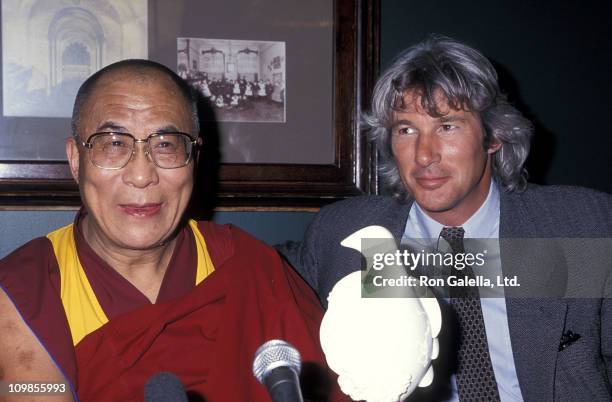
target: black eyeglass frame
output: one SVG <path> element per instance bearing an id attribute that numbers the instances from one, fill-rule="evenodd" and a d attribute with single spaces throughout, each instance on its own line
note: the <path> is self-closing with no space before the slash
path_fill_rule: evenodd
<path id="1" fill-rule="evenodd" d="M 144 151 L 149 160 L 156 166 L 163 169 L 177 169 L 188 165 L 194 158 L 194 154 L 196 154 L 202 142 L 201 138 L 194 139 L 190 134 L 178 131 L 174 132 L 155 132 L 150 134 L 144 139 L 138 139 L 131 133 L 112 131 L 104 131 L 91 134 L 86 141 L 82 141 L 76 134 L 73 137 L 76 143 L 79 144 L 88 149 L 89 161 L 98 168 L 108 170 L 119 170 L 125 167 L 131 161 L 136 149 L 135 145 L 138 143 L 144 143 L 145 147 Z M 96 164 L 93 159 L 92 154 L 93 145 L 92 140 L 99 136 L 114 134 L 129 136 L 132 140 L 132 150 L 130 156 L 122 166 L 118 167 L 103 167 Z M 164 167 L 159 165 L 149 151 L 149 139 L 165 135 L 178 135 L 176 134 L 185 136 L 189 138 L 188 143 L 192 144 L 192 149 L 190 151 L 188 156 L 183 164 L 175 167 Z"/>

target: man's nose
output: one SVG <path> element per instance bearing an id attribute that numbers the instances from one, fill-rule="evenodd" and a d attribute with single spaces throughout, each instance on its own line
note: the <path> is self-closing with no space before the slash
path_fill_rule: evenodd
<path id="1" fill-rule="evenodd" d="M 440 161 L 439 146 L 438 142 L 434 135 L 426 134 L 419 134 L 416 141 L 415 146 L 415 160 L 417 164 L 423 167 L 426 167 L 432 164 Z"/>
<path id="2" fill-rule="evenodd" d="M 150 185 L 158 183 L 159 179 L 157 172 L 157 168 L 147 153 L 148 148 L 146 143 L 136 143 L 130 160 L 124 168 L 123 175 L 123 181 L 127 184 L 139 188 L 145 188 Z"/>

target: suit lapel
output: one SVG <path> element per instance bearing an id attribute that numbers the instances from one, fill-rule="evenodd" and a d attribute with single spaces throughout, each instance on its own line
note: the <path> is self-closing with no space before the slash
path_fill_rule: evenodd
<path id="1" fill-rule="evenodd" d="M 563 330 L 567 305 L 563 299 L 511 297 L 506 296 L 507 313 L 512 347 L 517 374 L 523 398 L 527 400 L 553 400 L 555 366 L 559 343 Z M 537 217 L 530 214 L 522 196 L 506 193 L 502 189 L 500 211 L 500 248 L 503 274 L 509 277 L 521 272 L 529 261 L 520 260 L 534 254 L 517 249 L 517 244 L 509 239 L 547 237 L 538 233 L 536 225 Z M 547 267 L 541 266 L 543 273 Z M 545 261 L 547 258 L 538 258 Z"/>
<path id="2" fill-rule="evenodd" d="M 394 204 L 399 206 L 396 211 L 392 214 L 384 214 L 382 215 L 384 222 L 383 226 L 387 228 L 394 236 L 400 242 L 406 226 L 407 219 L 412 206 L 413 200 L 408 200 L 406 204 Z"/>

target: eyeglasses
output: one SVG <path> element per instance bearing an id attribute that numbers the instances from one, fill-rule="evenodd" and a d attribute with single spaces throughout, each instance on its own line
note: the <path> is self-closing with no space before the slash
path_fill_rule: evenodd
<path id="1" fill-rule="evenodd" d="M 76 142 L 89 149 L 89 156 L 91 161 L 96 167 L 104 169 L 117 170 L 126 166 L 134 153 L 136 143 L 145 143 L 145 153 L 152 162 L 160 168 L 169 169 L 179 168 L 185 166 L 190 162 L 195 147 L 200 144 L 200 139 L 194 139 L 186 133 L 175 132 L 152 133 L 145 139 L 136 139 L 131 133 L 99 132 L 91 135 L 86 142 L 79 141 L 79 138 L 75 138 Z"/>

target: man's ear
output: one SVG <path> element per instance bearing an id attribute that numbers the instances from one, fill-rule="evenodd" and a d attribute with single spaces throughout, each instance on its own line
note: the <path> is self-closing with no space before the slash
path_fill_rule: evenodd
<path id="1" fill-rule="evenodd" d="M 486 150 L 487 153 L 491 155 L 497 152 L 502 146 L 502 142 L 498 139 L 494 137 L 493 136 Z"/>
<path id="2" fill-rule="evenodd" d="M 80 156 L 78 146 L 74 138 L 70 137 L 66 139 L 65 146 L 66 153 L 70 169 L 73 177 L 77 184 L 79 183 L 79 158 Z"/>

